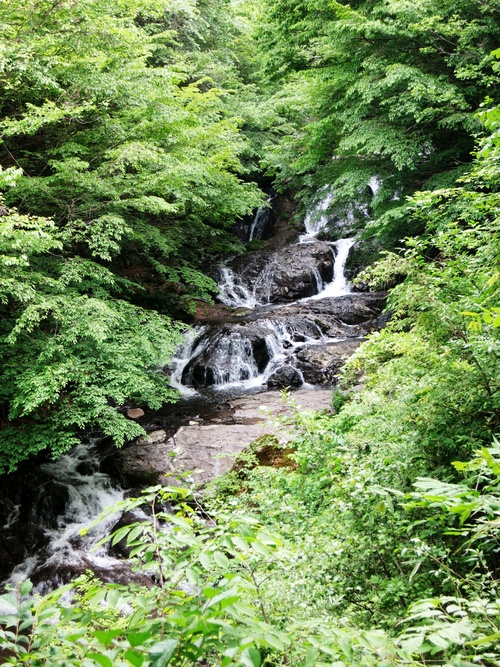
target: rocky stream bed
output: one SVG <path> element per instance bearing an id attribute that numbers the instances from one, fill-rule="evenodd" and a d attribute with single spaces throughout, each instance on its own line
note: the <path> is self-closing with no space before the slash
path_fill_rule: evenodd
<path id="1" fill-rule="evenodd" d="M 139 409 L 130 413 L 144 428 L 148 434 L 119 450 L 97 434 L 87 436 L 77 448 L 56 462 L 32 463 L 2 480 L 0 491 L 0 580 L 14 582 L 30 577 L 43 593 L 90 568 L 107 581 L 124 581 L 132 576 L 119 554 L 93 548 L 103 534 L 120 521 L 120 515 L 110 516 L 99 528 L 82 537 L 79 532 L 105 508 L 151 484 L 171 483 L 174 475 L 191 472 L 191 481 L 201 485 L 233 467 L 235 456 L 257 438 L 274 433 L 283 444 L 290 438 L 287 429 L 275 424 L 272 418 L 288 412 L 279 389 L 292 388 L 294 401 L 304 409 L 330 409 L 331 393 L 341 367 L 369 332 L 383 327 L 384 294 L 352 292 L 345 273 L 346 259 L 356 239 L 349 238 L 330 243 L 315 239 L 326 220 L 327 196 L 316 205 L 320 215 L 306 217 L 304 234 L 280 241 L 279 228 L 269 232 L 270 217 L 259 211 L 248 233 L 252 239 L 264 233 L 272 238 L 261 250 L 233 260 L 217 269 L 221 302 L 217 308 L 206 307 L 167 370 L 173 384 L 183 393 L 180 401 L 155 412 Z"/>

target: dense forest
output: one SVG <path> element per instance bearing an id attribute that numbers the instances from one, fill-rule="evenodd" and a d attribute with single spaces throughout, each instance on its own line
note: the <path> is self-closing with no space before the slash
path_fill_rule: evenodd
<path id="1" fill-rule="evenodd" d="M 0 473 L 41 457 L 56 457 L 74 447 L 85 430 L 95 429 L 121 445 L 145 432 L 120 409 L 128 403 L 156 408 L 178 397 L 164 369 L 201 303 L 212 303 L 218 288 L 209 269 L 220 257 L 249 250 L 234 234 L 235 224 L 264 203 L 271 189 L 293 203 L 295 226 L 324 187 L 336 189 L 329 213 L 333 220 L 348 220 L 348 232 L 360 239 L 353 262 L 359 289 L 388 290 L 388 324 L 366 340 L 346 365 L 332 397 L 334 414 L 294 411 L 289 419 L 295 438 L 286 444 L 285 466 L 259 466 L 253 450 L 244 452 L 238 466 L 197 495 L 181 487 L 150 488 L 141 498 L 123 500 L 120 510 L 149 506 L 148 518 L 123 527 L 109 540 L 123 544 L 136 569 L 154 573 L 156 586 L 105 584 L 89 574 L 43 598 L 32 596 L 29 580 L 0 597 L 0 660 L 10 664 L 139 667 L 196 666 L 388 667 L 392 665 L 500 666 L 500 442 L 496 439 L 500 426 L 500 5 L 496 0 L 116 0 L 5 0 L 0 3 L 0 356 Z"/>

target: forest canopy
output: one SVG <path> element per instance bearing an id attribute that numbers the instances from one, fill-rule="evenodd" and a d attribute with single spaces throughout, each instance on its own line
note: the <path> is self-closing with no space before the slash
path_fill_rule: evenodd
<path id="1" fill-rule="evenodd" d="M 188 3 L 25 0 L 1 3 L 0 106 L 2 211 L 1 312 L 1 470 L 11 469 L 21 460 L 48 447 L 56 455 L 74 444 L 81 429 L 96 427 L 119 444 L 143 432 L 115 409 L 130 400 L 158 407 L 175 396 L 161 370 L 180 340 L 178 327 L 171 318 L 184 320 L 197 299 L 209 300 L 218 289 L 205 270 L 208 259 L 240 246 L 231 232 L 236 220 L 256 209 L 264 196 L 246 175 L 248 141 L 239 129 L 243 121 L 232 107 L 241 83 L 236 56 L 225 47 L 229 35 L 238 36 L 236 21 L 227 2 Z"/>

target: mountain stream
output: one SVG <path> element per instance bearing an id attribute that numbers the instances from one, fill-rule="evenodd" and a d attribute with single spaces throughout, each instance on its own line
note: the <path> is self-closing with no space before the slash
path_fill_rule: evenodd
<path id="1" fill-rule="evenodd" d="M 219 267 L 220 307 L 208 311 L 188 334 L 168 369 L 172 384 L 181 391 L 181 401 L 154 413 L 148 411 L 139 420 L 149 436 L 117 452 L 110 442 L 92 436 L 55 462 L 25 466 L 20 472 L 2 479 L 0 503 L 0 579 L 14 584 L 30 576 L 41 594 L 90 569 L 107 581 L 122 581 L 131 578 L 125 561 L 103 548 L 95 549 L 96 543 L 118 522 L 119 516 L 113 515 L 83 538 L 79 532 L 107 508 L 141 487 L 162 481 L 164 473 L 201 469 L 192 479 L 201 483 L 230 468 L 235 454 L 270 428 L 261 412 L 262 404 L 277 413 L 284 409 L 279 392 L 284 387 L 295 388 L 301 405 L 317 409 L 328 407 L 338 371 L 368 331 L 379 328 L 384 295 L 352 292 L 346 276 L 346 262 L 355 238 L 346 238 L 333 242 L 317 241 L 317 236 L 328 223 L 328 209 L 334 196 L 326 191 L 304 223 L 305 231 L 293 242 L 263 253 L 258 251 Z M 249 240 L 258 238 L 269 221 L 269 205 L 258 211 L 249 232 Z"/>

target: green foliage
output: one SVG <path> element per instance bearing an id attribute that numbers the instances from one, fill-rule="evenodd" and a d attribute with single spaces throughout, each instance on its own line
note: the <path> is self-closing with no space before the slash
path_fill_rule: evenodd
<path id="1" fill-rule="evenodd" d="M 238 157 L 246 150 L 246 141 L 238 130 L 239 119 L 231 113 L 231 93 L 222 90 L 206 69 L 196 64 L 196 77 L 186 54 L 187 47 L 206 50 L 219 63 L 216 47 L 226 41 L 232 28 L 230 11 L 225 2 L 191 3 L 184 7 L 157 2 L 145 3 L 129 2 L 119 4 L 90 2 L 84 6 L 64 2 L 50 9 L 42 3 L 3 4 L 0 15 L 3 22 L 2 79 L 4 93 L 0 100 L 2 112 L 3 162 L 10 167 L 13 161 L 23 174 L 7 195 L 7 204 L 53 218 L 61 231 L 66 253 L 111 263 L 112 271 L 145 285 L 159 308 L 175 307 L 190 310 L 192 297 L 206 298 L 216 287 L 203 276 L 207 257 L 236 246 L 229 233 L 235 220 L 258 206 L 262 198 L 255 186 L 241 181 L 242 166 Z M 215 32 L 209 21 L 216 12 L 220 21 Z"/>
<path id="2" fill-rule="evenodd" d="M 4 207 L 0 228 L 0 311 L 2 315 L 0 327 L 0 382 L 1 424 L 0 471 L 13 470 L 20 461 L 47 448 L 55 457 L 77 442 L 77 434 L 85 428 L 94 427 L 113 437 L 118 445 L 144 432 L 136 423 L 126 419 L 116 408 L 129 400 L 134 400 L 158 409 L 164 401 L 172 400 L 176 394 L 168 385 L 161 371 L 181 338 L 179 326 L 174 325 L 167 317 L 143 310 L 112 296 L 117 281 L 110 271 L 89 260 L 57 256 L 62 247 L 53 221 L 23 215 Z"/>
<path id="3" fill-rule="evenodd" d="M 231 232 L 235 221 L 258 207 L 263 196 L 246 176 L 243 161 L 252 151 L 240 128 L 243 122 L 235 91 L 244 89 L 231 39 L 242 35 L 235 12 L 226 0 L 180 2 L 159 0 L 114 2 L 25 0 L 0 4 L 0 187 L 4 194 L 1 205 L 0 263 L 0 386 L 0 472 L 14 468 L 22 460 L 47 448 L 55 456 L 71 446 L 83 429 L 94 428 L 113 437 L 118 445 L 143 432 L 135 423 L 125 419 L 118 408 L 129 400 L 155 408 L 176 397 L 162 370 L 179 340 L 179 329 L 169 317 L 188 318 L 194 311 L 197 299 L 210 300 L 217 291 L 216 284 L 207 274 L 216 255 L 241 248 Z"/>
<path id="4" fill-rule="evenodd" d="M 499 332 L 497 319 L 499 246 L 497 172 L 498 147 L 496 110 L 483 114 L 492 135 L 483 140 L 469 174 L 457 188 L 417 193 L 408 203 L 408 212 L 426 227 L 421 237 L 409 239 L 399 254 L 387 253 L 380 262 L 360 276 L 361 280 L 379 288 L 395 282 L 399 283 L 390 293 L 388 306 L 394 317 L 386 329 L 369 340 L 348 364 L 345 373 L 345 383 L 357 381 L 362 374 L 367 384 L 367 391 L 356 396 L 339 417 L 352 438 L 391 450 L 395 461 L 400 460 L 402 473 L 406 475 L 405 468 L 411 470 L 410 481 L 418 472 L 418 468 L 428 470 L 450 462 L 457 456 L 466 456 L 479 446 L 488 444 L 499 425 L 500 410 L 499 371 Z"/>
<path id="5" fill-rule="evenodd" d="M 25 599 L 31 587 L 24 583 L 18 592 L 0 596 L 0 647 L 12 650 L 14 655 L 6 661 L 16 664 L 19 659 L 25 664 L 63 664 L 136 665 L 153 666 L 210 664 L 260 667 L 262 650 L 284 651 L 289 644 L 289 638 L 267 622 L 265 607 L 260 595 L 260 564 L 277 560 L 282 549 L 279 541 L 251 517 L 225 514 L 214 515 L 208 523 L 189 506 L 193 499 L 188 490 L 172 488 L 155 488 L 145 492 L 141 498 L 123 501 L 117 509 L 128 510 L 149 504 L 151 518 L 122 528 L 109 538 L 115 544 L 123 540 L 130 551 L 131 564 L 155 585 L 106 585 L 85 577 L 33 604 Z M 63 594 L 73 591 L 72 605 L 65 603 Z M 175 511 L 166 512 L 161 503 L 169 503 Z"/>
<path id="6" fill-rule="evenodd" d="M 263 516 L 270 506 L 264 490 L 289 510 L 280 514 L 287 537 L 279 538 L 272 526 L 280 520 L 276 510 L 266 523 L 245 513 L 246 498 L 241 496 L 223 510 L 205 511 L 186 489 L 155 487 L 106 511 L 148 509 L 149 517 L 121 528 L 104 541 L 125 544 L 136 576 L 155 584 L 103 584 L 88 575 L 41 599 L 30 599 L 31 584 L 26 582 L 0 597 L 0 646 L 7 664 L 122 665 L 239 665 L 364 666 L 437 664 L 449 667 L 497 664 L 500 606 L 489 563 L 496 551 L 500 461 L 498 443 L 477 453 L 477 457 L 468 463 L 455 465 L 466 475 L 464 484 L 446 484 L 433 478 L 419 481 L 414 492 L 403 497 L 405 511 L 396 501 L 403 495 L 362 481 L 367 462 L 352 457 L 344 443 L 327 438 L 327 418 L 297 413 L 291 420 L 296 429 L 297 474 L 281 469 L 265 479 L 268 485 L 252 498 L 253 507 Z M 320 476 L 328 472 L 335 485 L 324 485 L 323 503 L 310 494 Z M 377 616 L 383 609 L 393 617 L 385 630 L 376 627 Z M 352 591 L 356 563 L 364 565 L 363 577 Z M 464 576 L 459 569 L 471 562 L 475 567 Z M 342 469 L 359 472 L 354 479 L 341 474 Z M 388 576 L 393 563 L 398 565 L 398 575 Z M 315 450 L 314 462 L 305 458 Z M 351 609 L 344 603 L 351 596 Z"/>
<path id="7" fill-rule="evenodd" d="M 264 70 L 274 87 L 274 109 L 288 125 L 287 135 L 267 150 L 264 161 L 283 187 L 294 187 L 308 203 L 325 183 L 335 189 L 336 198 L 330 214 L 349 221 L 353 200 L 370 207 L 360 227 L 373 220 L 367 232 L 378 239 L 387 248 L 395 245 L 402 237 L 422 231 L 408 214 L 403 197 L 421 188 L 434 189 L 455 181 L 467 168 L 476 133 L 482 129 L 475 114 L 487 96 L 497 104 L 498 77 L 491 52 L 497 46 L 499 31 L 495 5 L 478 2 L 419 0 L 410 4 L 398 1 L 372 2 L 317 0 L 305 3 L 294 0 L 265 2 L 260 37 L 266 57 Z M 380 187 L 374 198 L 366 191 L 371 177 L 377 177 Z M 376 219 L 389 211 L 382 224 Z"/>

